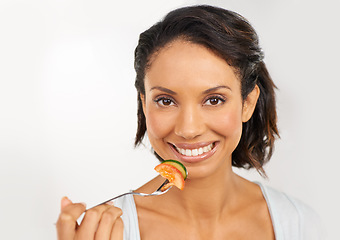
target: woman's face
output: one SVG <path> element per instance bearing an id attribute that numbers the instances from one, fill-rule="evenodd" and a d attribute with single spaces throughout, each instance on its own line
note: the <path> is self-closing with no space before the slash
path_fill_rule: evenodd
<path id="1" fill-rule="evenodd" d="M 180 161 L 188 168 L 189 178 L 209 176 L 229 166 L 231 167 L 231 156 L 240 139 L 242 131 L 242 122 L 247 121 L 252 113 L 252 108 L 243 105 L 241 94 L 240 81 L 230 66 L 222 59 L 203 46 L 180 40 L 176 40 L 164 47 L 152 57 L 150 68 L 146 71 L 145 80 L 145 96 L 141 96 L 146 120 L 148 137 L 154 150 L 164 159 L 175 159 Z"/>

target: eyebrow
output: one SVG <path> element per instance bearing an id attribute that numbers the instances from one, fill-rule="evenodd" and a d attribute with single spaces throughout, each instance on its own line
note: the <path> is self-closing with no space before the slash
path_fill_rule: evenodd
<path id="1" fill-rule="evenodd" d="M 205 90 L 203 93 L 203 94 L 207 94 L 213 92 L 222 88 L 223 89 L 227 89 L 231 91 L 231 88 L 227 86 L 223 85 L 215 87 Z"/>
<path id="2" fill-rule="evenodd" d="M 153 87 L 149 90 L 151 91 L 156 89 L 170 94 L 174 95 L 178 94 L 177 93 L 167 88 L 162 87 L 158 86 L 154 86 L 156 87 Z"/>
<path id="3" fill-rule="evenodd" d="M 231 91 L 231 88 L 227 86 L 223 85 L 219 86 L 207 89 L 208 90 L 203 91 L 203 94 L 208 94 L 222 88 L 223 89 L 227 89 Z M 176 95 L 177 93 L 167 88 L 165 88 L 160 86 L 156 86 L 154 87 L 153 87 L 149 90 L 151 91 L 156 89 L 173 95 Z"/>

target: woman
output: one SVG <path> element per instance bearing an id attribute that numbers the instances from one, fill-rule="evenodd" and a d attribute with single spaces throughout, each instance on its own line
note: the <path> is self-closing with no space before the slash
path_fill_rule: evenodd
<path id="1" fill-rule="evenodd" d="M 319 239 L 318 223 L 313 211 L 298 201 L 274 190 L 246 180 L 232 172 L 232 166 L 247 168 L 256 168 L 260 174 L 265 175 L 263 166 L 271 157 L 275 138 L 277 134 L 274 85 L 267 71 L 255 31 L 245 19 L 236 13 L 210 6 L 195 6 L 178 9 L 170 13 L 161 21 L 140 35 L 140 40 L 135 52 L 136 86 L 138 93 L 138 127 L 135 144 L 140 144 L 146 132 L 156 155 L 159 159 L 176 159 L 185 165 L 189 174 L 183 191 L 173 188 L 167 193 L 161 196 L 147 198 L 127 196 L 116 201 L 114 206 L 106 204 L 87 211 L 81 224 L 77 226 L 76 219 L 86 210 L 83 204 L 73 203 L 66 198 L 62 199 L 61 213 L 57 225 L 59 239 L 123 239 L 123 231 L 125 239 L 269 239 Z M 158 176 L 138 189 L 137 192 L 152 192 L 165 180 Z"/>

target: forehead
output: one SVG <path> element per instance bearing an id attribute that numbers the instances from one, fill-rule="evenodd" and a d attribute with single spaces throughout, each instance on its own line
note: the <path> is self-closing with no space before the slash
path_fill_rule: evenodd
<path id="1" fill-rule="evenodd" d="M 205 85 L 208 87 L 213 87 L 217 85 L 226 84 L 230 85 L 233 84 L 239 85 L 239 81 L 234 70 L 227 62 L 212 51 L 201 45 L 183 40 L 175 40 L 159 50 L 151 57 L 149 67 L 146 71 L 145 80 L 145 86 L 159 84 L 164 84 L 178 86 L 179 84 L 182 86 L 189 85 L 193 83 L 198 84 Z"/>

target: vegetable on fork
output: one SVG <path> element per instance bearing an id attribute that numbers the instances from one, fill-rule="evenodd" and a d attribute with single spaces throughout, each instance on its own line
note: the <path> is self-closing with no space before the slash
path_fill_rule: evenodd
<path id="1" fill-rule="evenodd" d="M 174 160 L 165 160 L 160 164 L 155 167 L 155 170 L 163 177 L 167 179 L 168 179 L 169 183 L 168 183 L 162 187 L 161 191 L 163 191 L 167 190 L 170 186 L 175 186 L 181 190 L 185 189 L 184 188 L 185 182 L 184 184 L 186 177 L 187 179 L 187 171 L 184 165 L 178 161 Z"/>

